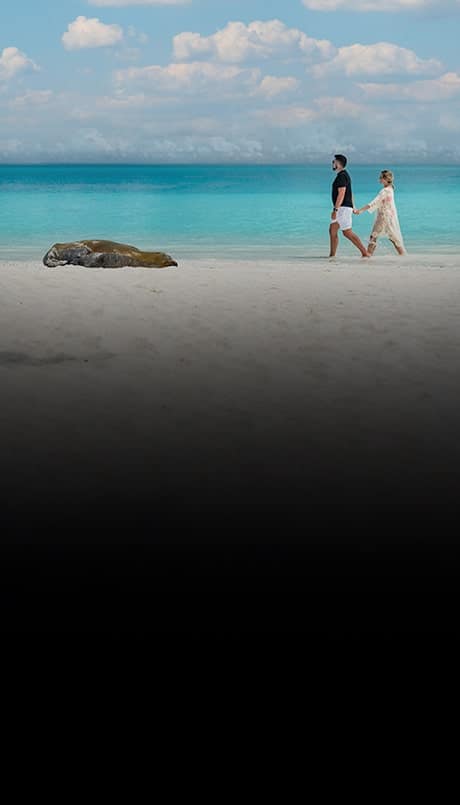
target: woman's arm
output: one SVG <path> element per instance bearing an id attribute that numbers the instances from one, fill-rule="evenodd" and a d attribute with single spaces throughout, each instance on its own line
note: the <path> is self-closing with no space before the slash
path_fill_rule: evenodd
<path id="1" fill-rule="evenodd" d="M 380 205 L 382 201 L 384 190 L 382 190 L 370 203 L 357 210 L 354 210 L 355 214 L 360 214 L 366 211 L 374 212 Z"/>

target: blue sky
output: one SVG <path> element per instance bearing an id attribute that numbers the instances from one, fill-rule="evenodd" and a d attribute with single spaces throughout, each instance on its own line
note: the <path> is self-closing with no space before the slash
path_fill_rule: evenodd
<path id="1" fill-rule="evenodd" d="M 336 151 L 347 151 L 356 163 L 386 158 L 396 161 L 460 162 L 460 64 L 458 38 L 460 31 L 460 0 L 168 0 L 16 0 L 1 11 L 0 36 L 0 160 L 5 162 L 90 161 L 119 162 L 272 162 L 323 161 Z"/>

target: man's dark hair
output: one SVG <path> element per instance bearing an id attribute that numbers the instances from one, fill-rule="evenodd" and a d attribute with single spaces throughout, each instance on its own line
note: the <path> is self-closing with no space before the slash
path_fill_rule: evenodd
<path id="1" fill-rule="evenodd" d="M 334 158 L 342 164 L 343 168 L 345 168 L 347 164 L 347 158 L 343 155 L 339 154 L 335 154 Z"/>

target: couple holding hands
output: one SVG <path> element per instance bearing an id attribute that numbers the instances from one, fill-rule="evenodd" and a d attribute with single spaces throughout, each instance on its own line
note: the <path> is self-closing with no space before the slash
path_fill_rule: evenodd
<path id="1" fill-rule="evenodd" d="M 364 258 L 371 257 L 375 250 L 379 236 L 386 236 L 393 244 L 398 254 L 404 255 L 405 251 L 394 199 L 393 172 L 384 169 L 380 174 L 379 181 L 383 187 L 377 196 L 368 204 L 357 210 L 354 206 L 350 175 L 346 170 L 347 159 L 344 155 L 336 154 L 332 162 L 332 168 L 337 174 L 332 186 L 332 193 L 333 209 L 329 231 L 330 235 L 330 258 L 335 257 L 338 245 L 338 230 L 342 230 L 344 235 L 358 248 Z M 358 215 L 366 211 L 372 213 L 377 211 L 376 219 L 370 237 L 367 250 L 360 239 L 352 230 L 352 214 Z"/>

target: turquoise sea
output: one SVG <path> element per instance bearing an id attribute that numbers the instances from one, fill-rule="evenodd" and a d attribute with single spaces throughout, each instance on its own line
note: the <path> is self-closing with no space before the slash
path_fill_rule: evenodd
<path id="1" fill-rule="evenodd" d="M 253 258 L 269 255 L 275 258 L 321 256 L 328 252 L 328 229 L 331 206 L 330 189 L 334 176 L 329 165 L 74 165 L 0 165 L 0 259 L 39 259 L 53 243 L 88 238 L 108 239 L 130 243 L 144 249 L 167 251 L 178 259 L 203 256 Z M 391 168 L 395 174 L 397 206 L 407 249 L 411 252 L 459 252 L 460 232 L 456 216 L 460 206 L 460 165 L 349 165 L 356 203 L 361 207 L 379 192 L 378 176 L 381 168 Z M 353 218 L 355 231 L 364 239 L 370 232 L 372 219 L 369 214 Z M 383 241 L 378 253 L 393 253 L 391 245 Z M 341 253 L 354 251 L 349 242 L 340 245 Z"/>

